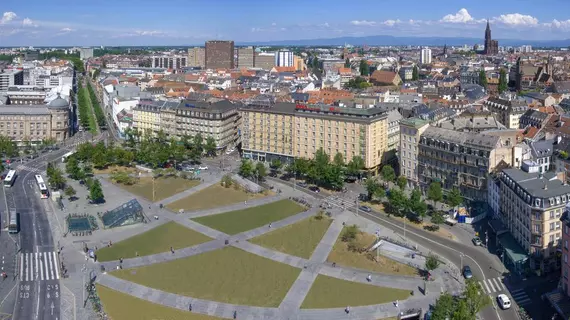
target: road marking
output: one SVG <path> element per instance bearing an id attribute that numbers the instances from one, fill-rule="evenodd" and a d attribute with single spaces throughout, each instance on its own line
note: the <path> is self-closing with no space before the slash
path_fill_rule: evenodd
<path id="1" fill-rule="evenodd" d="M 488 282 L 493 293 L 497 292 L 496 291 L 494 285 L 493 287 L 492 279 L 488 279 Z"/>
<path id="2" fill-rule="evenodd" d="M 29 259 L 30 263 L 29 272 L 29 280 L 32 281 L 33 281 L 33 253 L 29 253 Z"/>
<path id="3" fill-rule="evenodd" d="M 491 279 L 495 285 L 498 291 L 501 291 L 502 289 L 499 283 L 500 283 L 500 278 L 498 281 L 497 278 L 492 278 L 494 279 Z"/>
<path id="4" fill-rule="evenodd" d="M 20 254 L 20 281 L 24 280 L 23 279 L 24 269 L 24 255 L 22 254 Z"/>
<path id="5" fill-rule="evenodd" d="M 40 280 L 42 280 L 43 282 L 44 278 L 44 273 L 43 264 L 41 264 L 39 268 L 40 270 Z M 40 253 L 40 259 L 42 259 L 42 253 Z"/>
<path id="6" fill-rule="evenodd" d="M 490 290 L 486 282 L 483 282 L 485 286 L 486 290 L 486 292 L 490 292 Z"/>
<path id="7" fill-rule="evenodd" d="M 51 255 L 47 254 L 47 259 L 49 264 L 50 270 L 50 275 L 52 279 L 55 279 L 53 272 L 52 258 Z"/>
<path id="8" fill-rule="evenodd" d="M 59 267 L 57 259 L 56 252 L 54 252 L 56 251 L 52 252 L 54 259 L 54 270 L 56 275 L 56 279 L 59 279 L 60 278 L 59 273 L 58 267 Z"/>

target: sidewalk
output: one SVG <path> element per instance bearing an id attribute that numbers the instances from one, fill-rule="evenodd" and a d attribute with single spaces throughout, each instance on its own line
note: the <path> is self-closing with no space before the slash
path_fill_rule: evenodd
<path id="1" fill-rule="evenodd" d="M 217 183 L 219 183 L 220 179 L 213 179 L 213 180 L 206 182 L 202 182 L 198 185 L 192 188 L 186 190 L 182 192 L 176 194 L 170 197 L 156 202 L 159 202 L 165 206 L 169 204 L 187 197 L 188 196 L 194 193 L 207 188 Z"/>

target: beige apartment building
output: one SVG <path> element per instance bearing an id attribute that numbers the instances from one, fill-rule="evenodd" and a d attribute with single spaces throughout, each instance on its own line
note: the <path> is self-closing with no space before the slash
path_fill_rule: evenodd
<path id="1" fill-rule="evenodd" d="M 207 137 L 213 137 L 216 142 L 217 149 L 232 147 L 236 145 L 238 137 L 238 128 L 240 124 L 237 106 L 227 100 L 212 103 L 200 101 L 190 101 L 186 100 L 181 102 L 169 101 L 150 101 L 141 100 L 137 106 L 133 109 L 133 128 L 144 132 L 148 132 L 154 135 L 161 131 L 165 133 L 167 137 L 173 137 L 179 139 L 184 136 L 188 136 L 192 137 L 200 133 L 204 139 Z"/>
<path id="2" fill-rule="evenodd" d="M 519 129 L 519 121 L 522 115 L 527 111 L 528 107 L 526 101 L 517 99 L 507 99 L 495 97 L 491 97 L 483 103 L 489 110 L 497 115 L 496 119 L 509 129 Z"/>
<path id="3" fill-rule="evenodd" d="M 449 190 L 454 187 L 458 188 L 466 199 L 486 201 L 487 197 L 488 175 L 500 164 L 513 166 L 514 145 L 516 132 L 509 132 L 505 135 L 493 134 L 461 132 L 430 126 L 421 135 L 418 147 L 418 176 L 420 184 L 426 190 L 431 182 L 440 182 L 445 190 Z"/>
<path id="4" fill-rule="evenodd" d="M 402 119 L 399 123 L 399 139 L 400 139 L 398 147 L 399 149 L 398 156 L 400 172 L 402 176 L 406 177 L 410 186 L 417 186 L 419 182 L 418 175 L 418 145 L 421 135 L 429 126 L 429 122 L 426 121 L 419 118 L 408 118 L 406 119 Z"/>
<path id="5" fill-rule="evenodd" d="M 204 68 L 205 66 L 205 48 L 203 47 L 193 47 L 195 48 L 190 48 L 188 49 L 188 53 L 187 66 L 192 67 L 197 67 Z"/>
<path id="6" fill-rule="evenodd" d="M 68 101 L 62 98 L 58 97 L 47 105 L 32 105 L 4 106 L 0 107 L 0 135 L 9 137 L 18 143 L 27 142 L 34 144 L 47 139 L 52 139 L 59 142 L 69 138 L 71 133 L 70 117 L 71 109 Z"/>
<path id="7" fill-rule="evenodd" d="M 287 162 L 299 157 L 306 158 L 312 158 L 317 150 L 321 148 L 333 159 L 337 153 L 342 154 L 346 162 L 351 161 L 353 157 L 358 156 L 362 157 L 368 170 L 377 170 L 382 163 L 387 146 L 387 115 L 385 110 L 377 108 L 365 109 L 310 105 L 297 105 L 293 103 L 278 103 L 272 106 L 246 106 L 242 108 L 242 147 L 244 157 L 260 161 L 271 161 L 277 157 Z"/>
<path id="8" fill-rule="evenodd" d="M 549 272 L 560 268 L 560 259 L 559 255 L 563 224 L 561 218 L 570 199 L 570 186 L 562 182 L 563 176 L 548 172 L 544 174 L 531 173 L 518 169 L 505 169 L 499 174 L 500 184 L 500 212 L 499 217 L 517 243 L 520 247 L 518 256 L 510 257 L 510 252 L 516 252 L 515 248 L 508 248 L 507 253 L 511 263 L 515 263 L 516 267 L 525 268 L 527 257 L 530 269 Z M 508 237 L 507 233 L 498 237 Z"/>

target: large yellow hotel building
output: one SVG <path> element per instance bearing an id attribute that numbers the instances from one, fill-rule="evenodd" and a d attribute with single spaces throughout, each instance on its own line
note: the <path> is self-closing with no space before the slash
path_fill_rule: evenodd
<path id="1" fill-rule="evenodd" d="M 281 102 L 270 106 L 259 106 L 247 105 L 241 108 L 242 120 L 242 142 L 243 156 L 254 160 L 271 162 L 275 157 L 286 163 L 297 157 L 312 158 L 317 150 L 321 148 L 333 159 L 336 154 L 340 153 L 344 156 L 344 160 L 348 162 L 355 156 L 362 156 L 367 170 L 374 171 L 382 164 L 387 147 L 387 114 L 386 110 L 378 108 L 365 109 L 317 105 L 304 105 L 292 103 Z"/>

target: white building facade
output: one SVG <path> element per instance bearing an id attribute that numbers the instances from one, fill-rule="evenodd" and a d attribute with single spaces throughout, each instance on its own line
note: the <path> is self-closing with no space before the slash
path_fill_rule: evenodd
<path id="1" fill-rule="evenodd" d="M 420 63 L 423 64 L 431 64 L 432 60 L 432 53 L 431 49 L 427 48 L 422 48 L 420 54 Z"/>
<path id="2" fill-rule="evenodd" d="M 294 53 L 291 51 L 278 51 L 275 55 L 275 66 L 282 67 L 290 67 L 294 66 Z"/>

